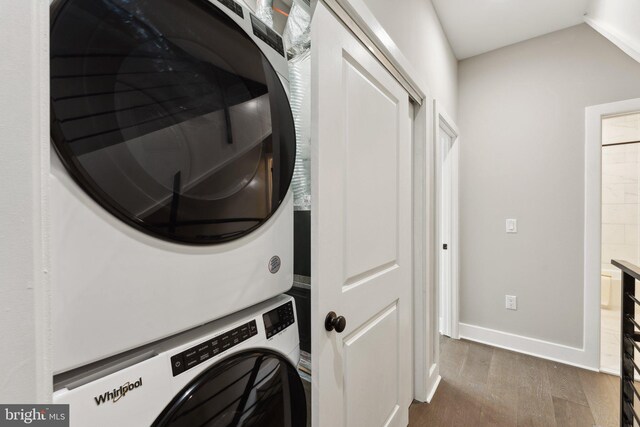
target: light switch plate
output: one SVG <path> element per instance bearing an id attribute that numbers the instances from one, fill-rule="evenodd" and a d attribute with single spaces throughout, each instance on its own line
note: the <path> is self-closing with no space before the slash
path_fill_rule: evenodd
<path id="1" fill-rule="evenodd" d="M 505 295 L 505 308 L 511 310 L 517 310 L 517 297 L 515 296 L 509 295 Z"/>
<path id="2" fill-rule="evenodd" d="M 506 232 L 509 233 L 517 233 L 517 220 L 515 219 L 506 219 Z"/>

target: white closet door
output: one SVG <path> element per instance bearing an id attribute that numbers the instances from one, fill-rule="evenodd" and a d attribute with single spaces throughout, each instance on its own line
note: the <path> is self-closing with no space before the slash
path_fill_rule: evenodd
<path id="1" fill-rule="evenodd" d="M 412 193 L 411 124 L 408 93 L 356 39 L 319 1 L 314 17 L 312 31 L 312 121 L 313 125 L 312 186 L 312 316 L 313 419 L 315 427 L 407 426 L 411 396 L 412 356 L 411 225 Z M 325 316 L 332 311 L 346 319 L 346 328 L 340 333 L 325 330 Z"/>
<path id="2" fill-rule="evenodd" d="M 452 265 L 451 246 L 453 241 L 452 232 L 453 201 L 452 197 L 453 185 L 453 158 L 452 154 L 453 142 L 453 137 L 449 135 L 447 130 L 440 127 L 437 155 L 439 160 L 437 176 L 438 182 L 439 248 L 439 284 L 438 288 L 439 298 L 439 330 L 441 334 L 451 337 L 453 336 L 451 316 L 452 298 Z"/>

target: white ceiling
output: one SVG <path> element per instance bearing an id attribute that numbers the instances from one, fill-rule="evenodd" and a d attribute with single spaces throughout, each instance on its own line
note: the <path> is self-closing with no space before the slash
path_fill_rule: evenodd
<path id="1" fill-rule="evenodd" d="M 463 59 L 581 23 L 590 0 L 432 0 L 435 8 L 457 59 Z"/>

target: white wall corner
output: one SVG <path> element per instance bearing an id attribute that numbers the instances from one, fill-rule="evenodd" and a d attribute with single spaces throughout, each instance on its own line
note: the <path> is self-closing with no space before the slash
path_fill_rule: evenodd
<path id="1" fill-rule="evenodd" d="M 640 62 L 640 44 L 637 43 L 612 26 L 589 16 L 585 14 L 584 21 L 595 30 L 606 38 L 632 58 L 638 62 Z"/>

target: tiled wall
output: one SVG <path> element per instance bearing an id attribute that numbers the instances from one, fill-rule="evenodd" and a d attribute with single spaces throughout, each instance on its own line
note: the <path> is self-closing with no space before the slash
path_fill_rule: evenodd
<path id="1" fill-rule="evenodd" d="M 602 270 L 616 270 L 608 261 L 612 259 L 623 259 L 640 265 L 640 248 L 638 236 L 639 210 L 638 200 L 640 176 L 640 143 L 609 146 L 605 146 L 609 144 L 632 141 L 640 141 L 640 114 L 611 118 L 603 120 L 603 141 L 602 176 Z"/>

